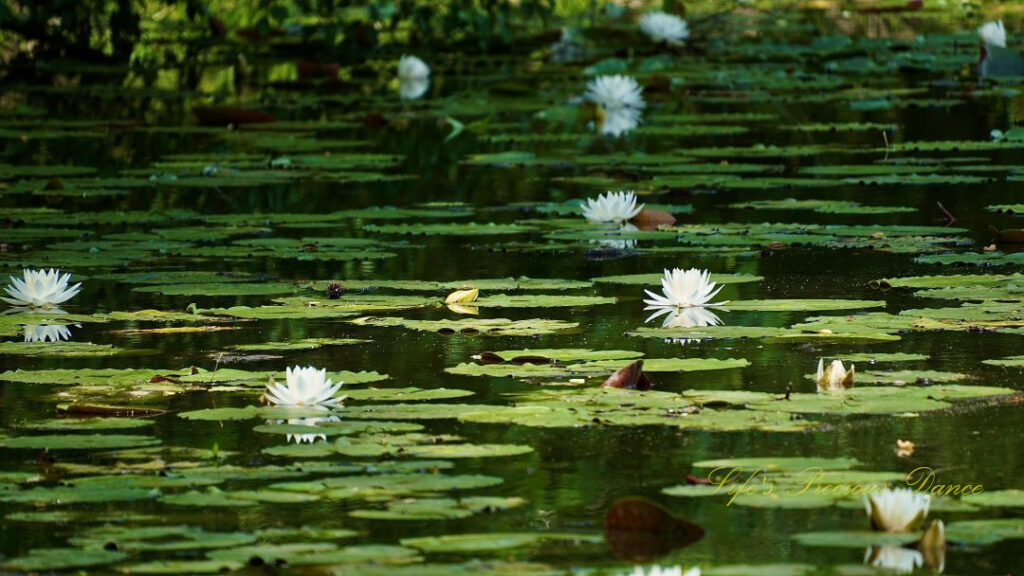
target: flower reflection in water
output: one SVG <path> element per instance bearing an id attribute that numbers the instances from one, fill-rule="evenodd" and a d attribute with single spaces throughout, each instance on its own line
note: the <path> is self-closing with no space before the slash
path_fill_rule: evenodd
<path id="1" fill-rule="evenodd" d="M 24 342 L 57 342 L 71 339 L 71 331 L 69 325 L 24 325 Z"/>
<path id="2" fill-rule="evenodd" d="M 626 237 L 610 237 L 606 238 L 590 240 L 590 243 L 598 245 L 602 248 L 618 250 L 629 250 L 635 248 L 637 244 L 636 238 Z M 639 229 L 632 224 L 626 223 L 617 230 L 615 234 L 637 232 Z"/>
<path id="3" fill-rule="evenodd" d="M 332 423 L 341 422 L 341 418 L 337 415 L 331 414 L 325 409 L 326 416 L 295 418 L 284 420 L 267 421 L 268 424 L 313 427 L 317 426 L 324 423 Z M 287 441 L 301 444 L 306 443 L 312 444 L 318 440 L 322 440 L 326 441 L 327 435 L 323 433 L 314 433 L 288 433 L 286 436 Z"/>
<path id="4" fill-rule="evenodd" d="M 917 568 L 921 567 L 923 563 L 923 556 L 919 551 L 898 546 L 877 546 L 867 548 L 865 553 L 864 562 L 875 568 L 885 570 L 897 574 L 910 574 Z"/>
<path id="5" fill-rule="evenodd" d="M 721 318 L 710 309 L 703 307 L 696 306 L 684 308 L 665 307 L 656 311 L 644 322 L 650 322 L 664 315 L 661 328 L 686 328 L 716 326 L 723 324 Z M 678 338 L 667 338 L 664 342 L 684 345 L 691 342 L 700 342 L 702 339 Z"/>

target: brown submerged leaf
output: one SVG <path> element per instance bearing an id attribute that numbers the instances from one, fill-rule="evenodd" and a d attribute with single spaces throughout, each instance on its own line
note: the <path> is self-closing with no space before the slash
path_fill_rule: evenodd
<path id="1" fill-rule="evenodd" d="M 605 539 L 617 559 L 635 562 L 647 561 L 661 557 L 676 549 L 688 546 L 700 540 L 704 535 L 704 529 L 700 526 L 675 516 L 658 504 L 648 499 L 640 497 L 627 497 L 615 501 L 607 511 L 604 521 L 604 531 Z"/>
<path id="2" fill-rule="evenodd" d="M 651 389 L 651 383 L 642 369 L 643 365 L 643 360 L 637 360 L 618 370 L 606 379 L 601 386 L 603 388 L 615 388 L 645 391 Z"/>
<path id="3" fill-rule="evenodd" d="M 640 213 L 631 220 L 631 223 L 641 230 L 654 230 L 662 226 L 670 226 L 676 223 L 676 219 L 672 214 L 662 211 L 643 208 Z"/>
<path id="4" fill-rule="evenodd" d="M 989 229 L 990 236 L 993 242 L 1000 244 L 1019 244 L 1024 243 L 1024 229 L 1006 229 L 1000 230 L 990 224 Z"/>

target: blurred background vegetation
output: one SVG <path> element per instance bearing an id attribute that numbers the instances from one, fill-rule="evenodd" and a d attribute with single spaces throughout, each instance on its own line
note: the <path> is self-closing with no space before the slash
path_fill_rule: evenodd
<path id="1" fill-rule="evenodd" d="M 600 19 L 628 18 L 638 12 L 655 9 L 703 18 L 737 10 L 782 16 L 793 10 L 814 10 L 838 25 L 852 13 L 882 15 L 891 14 L 897 22 L 922 11 L 945 11 L 962 16 L 982 8 L 993 13 L 1024 10 L 1019 3 L 973 0 L 695 0 L 472 0 L 49 0 L 11 0 L 0 4 L 0 54 L 9 68 L 16 69 L 32 61 L 66 58 L 93 63 L 132 63 L 137 67 L 179 64 L 184 55 L 180 42 L 215 44 L 221 41 L 288 42 L 323 60 L 348 64 L 360 61 L 391 46 L 438 51 L 459 49 L 479 53 L 503 53 L 525 49 L 523 39 L 558 31 L 559 27 L 596 23 Z"/>

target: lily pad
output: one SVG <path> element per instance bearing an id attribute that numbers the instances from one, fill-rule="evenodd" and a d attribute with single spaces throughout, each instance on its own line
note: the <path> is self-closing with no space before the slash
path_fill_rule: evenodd
<path id="1" fill-rule="evenodd" d="M 136 435 L 101 434 L 83 434 L 81 435 L 47 435 L 10 437 L 0 438 L 0 447 L 12 449 L 48 450 L 97 450 L 156 445 L 162 442 L 155 437 Z"/>
<path id="2" fill-rule="evenodd" d="M 521 532 L 519 533 L 492 533 L 445 535 L 404 539 L 400 541 L 403 546 L 415 548 L 427 553 L 444 554 L 474 554 L 500 552 L 512 549 L 537 546 L 546 543 L 558 543 L 562 546 L 576 546 L 600 543 L 604 539 L 599 535 L 550 532 Z"/>
<path id="3" fill-rule="evenodd" d="M 92 567 L 115 563 L 129 557 L 125 552 L 106 550 L 83 550 L 76 548 L 33 548 L 27 555 L 11 558 L 2 564 L 4 571 L 43 572 Z"/>

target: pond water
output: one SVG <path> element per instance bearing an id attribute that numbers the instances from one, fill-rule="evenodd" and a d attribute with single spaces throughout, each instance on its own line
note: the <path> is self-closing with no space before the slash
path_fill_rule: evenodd
<path id="1" fill-rule="evenodd" d="M 700 566 L 705 574 L 1009 573 L 1019 569 L 1024 441 L 1020 406 L 1024 297 L 1020 241 L 1024 138 L 1013 130 L 1023 101 L 1015 80 L 977 82 L 975 26 L 925 16 L 878 38 L 832 36 L 832 27 L 767 20 L 758 39 L 704 23 L 689 48 L 659 48 L 620 23 L 614 45 L 590 41 L 580 62 L 552 63 L 542 43 L 532 55 L 497 58 L 420 55 L 431 64 L 431 84 L 422 99 L 401 101 L 391 85 L 393 58 L 374 63 L 381 76 L 341 82 L 295 83 L 294 63 L 269 46 L 249 46 L 255 93 L 216 112 L 198 92 L 110 84 L 123 70 L 81 72 L 73 86 L 22 82 L 0 96 L 0 264 L 12 276 L 27 268 L 59 267 L 83 287 L 62 309 L 0 316 L 0 549 L 6 571 L 117 573 L 513 574 L 628 573 L 635 565 Z M 925 466 L 944 485 L 982 485 L 983 495 L 933 497 L 928 518 L 945 522 L 946 547 L 917 546 L 921 533 L 873 533 L 861 497 L 796 489 L 814 466 L 828 470 L 821 481 L 848 487 L 881 481 L 900 486 L 906 473 Z M 673 268 L 704 268 L 723 286 L 714 322 L 646 320 L 644 288 L 659 292 L 662 271 Z M 604 73 L 636 76 L 647 104 L 641 127 L 618 139 L 593 133 L 594 109 L 578 101 L 589 80 Z M 267 378 L 295 365 L 324 367 L 349 397 L 334 411 L 262 407 Z M 579 204 L 608 191 L 633 190 L 656 218 L 672 213 L 675 223 L 623 228 L 587 222 Z M 814 375 L 820 358 L 856 365 L 854 389 L 818 395 Z M 608 375 L 642 356 L 653 391 L 599 388 Z M 198 126 L 194 105 L 221 122 L 237 107 L 273 114 L 273 123 Z M 234 53 L 225 47 L 201 73 L 206 90 L 229 87 Z M 752 479 L 743 497 L 700 484 L 720 466 Z M 443 306 L 449 292 L 476 287 L 477 301 Z"/>

